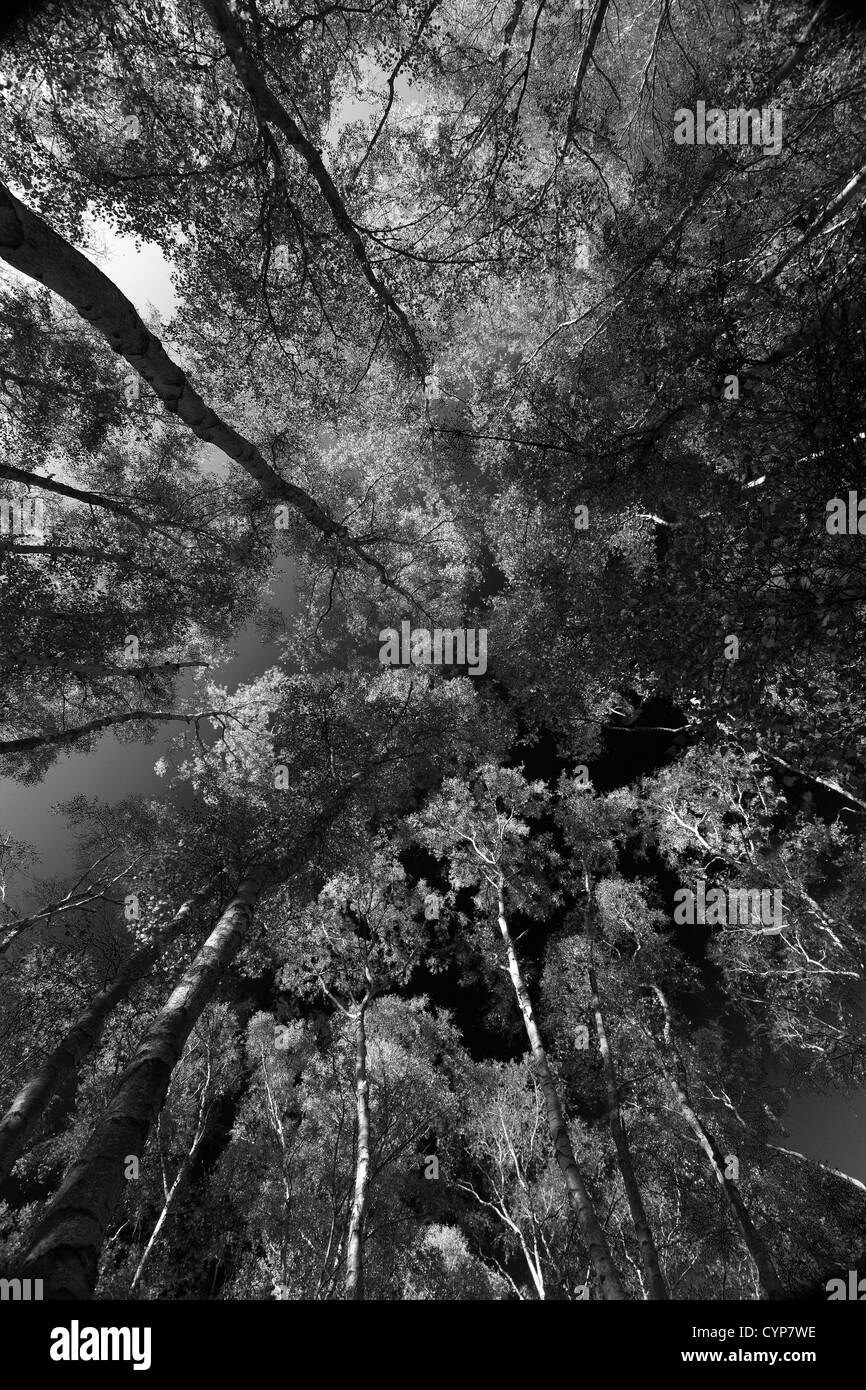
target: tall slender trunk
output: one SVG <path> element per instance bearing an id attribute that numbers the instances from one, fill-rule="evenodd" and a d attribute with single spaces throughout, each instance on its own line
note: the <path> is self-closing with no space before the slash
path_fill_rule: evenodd
<path id="1" fill-rule="evenodd" d="M 364 1296 L 363 1244 L 369 1178 L 370 1146 L 369 1085 L 367 1073 L 367 1048 L 365 1019 L 367 1000 L 363 1000 L 355 1015 L 355 1079 L 357 1130 L 354 1194 L 349 1226 L 346 1263 L 346 1300 L 362 1300 Z"/>
<path id="2" fill-rule="evenodd" d="M 129 1288 L 129 1297 L 134 1294 L 141 1279 L 145 1267 L 169 1214 L 175 1198 L 185 1180 L 194 1160 L 200 1141 L 199 1140 L 185 1157 L 166 1196 L 162 1209 L 137 1267 Z"/>
<path id="3" fill-rule="evenodd" d="M 205 1135 L 208 1116 L 211 1067 L 208 1059 L 207 1077 L 202 1089 L 195 1132 L 191 1146 L 179 1167 L 172 1185 L 165 1194 L 165 1200 L 159 1216 L 139 1262 L 130 1285 L 129 1294 L 133 1294 L 141 1279 L 144 1268 L 157 1241 L 161 1230 L 166 1221 L 175 1198 L 191 1169 Z"/>
<path id="4" fill-rule="evenodd" d="M 746 1246 L 757 1270 L 760 1284 L 765 1296 L 770 1299 L 783 1299 L 785 1294 L 773 1261 L 764 1241 L 756 1229 L 734 1180 L 725 1176 L 725 1159 L 717 1142 L 695 1111 L 690 1101 L 684 1064 L 673 1040 L 669 1005 L 661 989 L 653 984 L 653 990 L 659 999 L 665 1012 L 665 1043 L 672 1065 L 668 1067 L 661 1056 L 663 1073 L 685 1119 L 694 1133 L 729 1204 Z"/>
<path id="5" fill-rule="evenodd" d="M 249 932 L 256 902 L 264 889 L 274 880 L 273 870 L 262 867 L 251 870 L 147 1032 L 121 1078 L 113 1098 L 76 1161 L 72 1165 L 37 1228 L 23 1264 L 25 1276 L 43 1278 L 46 1299 L 89 1299 L 97 1280 L 99 1258 L 109 1220 L 122 1194 L 127 1157 L 142 1155 L 151 1126 L 165 1098 L 170 1079 L 190 1032 Z"/>
<path id="6" fill-rule="evenodd" d="M 83 1061 L 96 1045 L 108 1016 L 157 957 L 160 950 L 176 936 L 193 910 L 208 900 L 213 888 L 213 878 L 182 905 L 171 921 L 162 929 L 148 946 L 135 953 L 110 984 L 97 995 L 19 1092 L 0 1121 L 0 1191 L 28 1140 L 42 1118 L 50 1100 L 64 1082 L 76 1073 Z"/>
<path id="7" fill-rule="evenodd" d="M 498 901 L 498 923 L 506 949 L 509 973 L 523 1018 L 540 1085 L 544 1096 L 550 1135 L 553 1142 L 557 1163 L 563 1176 L 570 1203 L 574 1211 L 604 1298 L 608 1300 L 626 1300 L 627 1296 L 612 1258 L 607 1241 L 578 1167 L 562 1112 L 558 1094 L 549 1066 L 509 931 L 501 894 Z"/>
<path id="8" fill-rule="evenodd" d="M 588 972 L 592 1006 L 601 1055 L 607 1096 L 609 1124 L 616 1152 L 618 1165 L 626 1192 L 642 1264 L 647 1278 L 650 1298 L 654 1300 L 668 1300 L 669 1294 L 661 1269 L 657 1251 L 633 1165 L 627 1134 L 621 1115 L 616 1070 L 606 1031 L 595 970 L 591 966 Z"/>

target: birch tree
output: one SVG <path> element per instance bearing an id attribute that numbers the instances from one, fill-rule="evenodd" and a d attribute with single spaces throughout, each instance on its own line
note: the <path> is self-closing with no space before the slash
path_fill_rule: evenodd
<path id="1" fill-rule="evenodd" d="M 527 784 L 518 773 L 489 766 L 479 769 L 470 785 L 450 779 L 442 795 L 432 800 L 414 823 L 420 839 L 442 858 L 448 858 L 452 885 L 477 887 L 478 907 L 495 917 L 503 944 L 506 966 L 523 1020 L 540 1086 L 544 1094 L 550 1140 L 604 1299 L 623 1299 L 627 1297 L 572 1146 L 555 1081 L 539 1031 L 506 915 L 505 895 L 512 897 L 517 908 L 532 904 L 532 889 L 522 890 L 520 875 L 524 855 L 522 842 L 529 834 L 528 818 L 537 818 L 543 804 L 541 785 Z"/>

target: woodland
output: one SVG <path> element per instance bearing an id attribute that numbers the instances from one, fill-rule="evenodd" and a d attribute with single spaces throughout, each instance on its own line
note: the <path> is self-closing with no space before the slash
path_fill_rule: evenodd
<path id="1" fill-rule="evenodd" d="M 0 1276 L 42 1279 L 46 1298 L 156 1300 L 756 1300 L 825 1298 L 828 1280 L 865 1269 L 866 1186 L 816 1140 L 809 1155 L 792 1144 L 783 1117 L 799 1096 L 859 1099 L 865 1090 L 866 516 L 862 517 L 866 283 L 864 29 L 842 3 L 760 0 L 63 0 L 23 11 L 0 46 L 0 867 Z M 57 809 L 77 847 L 74 874 L 33 862 L 1 788 L 32 787 L 74 758 L 77 792 Z M 178 303 L 170 316 L 131 302 L 93 248 L 104 227 L 166 257 Z M 677 111 L 773 109 L 780 147 L 674 142 Z M 103 739 L 153 747 L 161 792 L 106 800 L 87 768 Z M 382 661 L 387 630 L 485 634 L 485 662 Z M 724 895 L 775 893 L 773 919 L 674 920 L 674 895 L 699 883 Z M 221 681 L 240 634 L 253 632 L 269 660 Z"/>

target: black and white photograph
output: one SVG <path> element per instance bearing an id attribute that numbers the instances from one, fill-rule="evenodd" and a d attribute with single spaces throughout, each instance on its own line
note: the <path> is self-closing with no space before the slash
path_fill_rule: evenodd
<path id="1" fill-rule="evenodd" d="M 450 1309 L 388 1311 L 388 1336 L 461 1365 L 457 1328 L 547 1357 L 576 1377 L 727 1362 L 822 1367 L 864 1325 L 832 1305 L 866 1299 L 866 11 L 840 0 L 37 0 L 9 8 L 0 27 L 0 1343 L 5 1373 L 63 1379 L 146 1372 L 159 1384 L 222 1366 L 243 1343 L 247 1375 L 308 1334 L 360 1372 L 387 1325 L 322 1303 L 448 1303 Z M 506 1316 L 456 1305 L 543 1302 L 594 1306 Z"/>

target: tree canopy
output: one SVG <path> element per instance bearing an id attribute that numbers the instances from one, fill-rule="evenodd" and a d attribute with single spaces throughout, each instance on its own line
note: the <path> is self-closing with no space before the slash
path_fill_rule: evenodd
<path id="1" fill-rule="evenodd" d="M 357 0 L 59 0 L 22 13 L 0 40 L 0 774 L 11 810 L 0 822 L 0 1274 L 42 1279 L 48 1297 L 146 1300 L 679 1301 L 823 1297 L 838 1273 L 863 1268 L 866 1180 L 829 1135 L 801 1153 L 788 1115 L 829 1098 L 847 1119 L 866 1087 L 866 680 L 865 30 L 839 5 L 789 1 Z M 58 809 L 75 868 L 62 872 L 23 836 L 14 808 L 71 761 L 76 791 Z M 96 768 L 106 740 L 150 751 L 161 784 L 112 796 Z M 148 251 L 167 268 L 173 299 L 129 275 Z"/>

